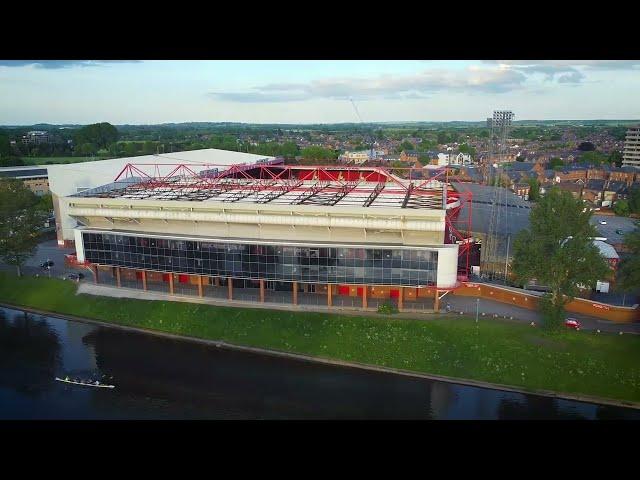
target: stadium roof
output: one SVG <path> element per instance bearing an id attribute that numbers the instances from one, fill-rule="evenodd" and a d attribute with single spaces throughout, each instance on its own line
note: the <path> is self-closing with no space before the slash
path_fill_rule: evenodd
<path id="1" fill-rule="evenodd" d="M 446 184 L 445 169 L 429 172 L 429 178 L 407 180 L 392 174 L 386 169 L 375 167 L 313 166 L 285 166 L 267 160 L 259 163 L 234 165 L 228 168 L 221 168 L 217 165 L 173 165 L 173 170 L 169 174 L 159 175 L 157 169 L 158 165 L 128 164 L 113 183 L 79 193 L 75 197 L 138 199 L 143 200 L 217 202 L 265 204 L 336 206 L 383 208 L 442 209 L 444 204 L 450 209 L 458 205 L 460 194 Z"/>

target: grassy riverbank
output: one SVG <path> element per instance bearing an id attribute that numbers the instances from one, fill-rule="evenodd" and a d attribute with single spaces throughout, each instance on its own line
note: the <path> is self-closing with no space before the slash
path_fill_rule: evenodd
<path id="1" fill-rule="evenodd" d="M 622 336 L 569 331 L 551 336 L 532 326 L 489 320 L 477 324 L 470 318 L 438 319 L 426 321 L 405 320 L 391 317 L 358 316 L 224 307 L 176 302 L 152 301 L 76 295 L 76 284 L 69 281 L 41 278 L 20 278 L 0 271 L 0 301 L 12 304 L 113 323 L 238 344 L 440 375 L 488 382 L 532 390 L 550 390 L 564 393 L 640 402 L 640 338 L 632 335 Z"/>

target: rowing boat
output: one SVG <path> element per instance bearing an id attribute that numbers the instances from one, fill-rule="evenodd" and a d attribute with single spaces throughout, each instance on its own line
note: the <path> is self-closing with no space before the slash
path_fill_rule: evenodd
<path id="1" fill-rule="evenodd" d="M 84 381 L 75 381 L 70 379 L 64 378 L 55 377 L 55 380 L 60 382 L 78 385 L 85 386 L 100 388 L 115 388 L 115 386 L 113 385 L 101 384 L 96 382 Z"/>

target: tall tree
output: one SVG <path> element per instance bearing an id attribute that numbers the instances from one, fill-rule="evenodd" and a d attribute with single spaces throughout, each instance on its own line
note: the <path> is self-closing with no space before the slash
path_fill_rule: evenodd
<path id="1" fill-rule="evenodd" d="M 25 187 L 22 181 L 14 179 L 1 179 L 0 184 L 0 257 L 8 264 L 16 266 L 18 275 L 22 275 L 21 268 L 29 257 L 35 253 L 38 242 L 38 233 L 48 213 L 38 197 Z"/>
<path id="2" fill-rule="evenodd" d="M 530 186 L 528 199 L 533 202 L 537 202 L 540 198 L 540 186 L 538 181 L 537 178 L 531 178 L 528 180 L 529 188 Z"/>
<path id="3" fill-rule="evenodd" d="M 546 325 L 552 328 L 559 326 L 564 313 L 564 305 L 578 293 L 580 286 L 592 286 L 610 272 L 608 264 L 593 243 L 593 239 L 597 234 L 595 227 L 589 221 L 592 214 L 580 200 L 574 199 L 571 193 L 554 187 L 537 203 L 530 213 L 530 228 L 520 232 L 514 243 L 514 253 L 513 270 L 516 276 L 524 284 L 534 279 L 552 290 L 542 299 L 541 308 Z"/>
<path id="4" fill-rule="evenodd" d="M 628 256 L 621 262 L 618 273 L 618 279 L 620 287 L 624 291 L 631 291 L 640 288 L 640 230 L 636 228 L 636 230 L 625 235 L 624 242 L 629 250 Z"/>
<path id="5" fill-rule="evenodd" d="M 118 141 L 119 133 L 116 127 L 106 122 L 101 123 L 88 125 L 79 129 L 74 135 L 74 142 L 76 145 L 87 144 L 87 143 L 94 144 L 99 148 L 107 148 L 112 143 Z"/>

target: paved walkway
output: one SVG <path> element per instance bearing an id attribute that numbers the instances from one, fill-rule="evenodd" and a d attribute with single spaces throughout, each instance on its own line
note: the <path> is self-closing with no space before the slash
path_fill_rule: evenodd
<path id="1" fill-rule="evenodd" d="M 376 309 L 370 308 L 364 312 L 361 308 L 345 307 L 335 307 L 330 308 L 312 305 L 295 305 L 279 303 L 264 303 L 235 300 L 230 301 L 226 299 L 185 295 L 175 295 L 154 291 L 146 291 L 130 288 L 120 288 L 83 281 L 79 285 L 78 293 L 124 298 L 131 298 L 153 300 L 178 301 L 192 303 L 200 303 L 221 306 L 233 306 L 249 308 L 259 308 L 273 310 L 302 311 L 324 313 L 335 313 L 359 316 L 366 314 L 376 313 Z M 431 311 L 420 312 L 414 311 L 395 314 L 386 317 L 424 320 L 446 317 L 454 319 L 460 316 L 460 312 L 468 316 L 476 316 L 476 298 L 457 296 L 449 294 L 442 299 L 442 311 L 439 315 Z M 479 306 L 479 321 L 493 321 L 496 317 L 505 320 L 524 323 L 535 322 L 540 325 L 541 318 L 538 312 L 525 309 L 495 301 L 480 299 Z M 635 334 L 640 334 L 640 324 L 619 324 L 585 316 L 575 315 L 582 322 L 584 330 L 598 330 L 617 333 L 621 332 Z M 448 302 L 451 306 L 451 311 L 447 316 L 445 309 Z"/>

